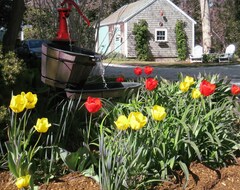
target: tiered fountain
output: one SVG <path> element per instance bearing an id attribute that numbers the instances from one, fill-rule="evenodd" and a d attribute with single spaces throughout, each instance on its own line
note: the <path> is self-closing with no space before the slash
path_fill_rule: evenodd
<path id="1" fill-rule="evenodd" d="M 87 80 L 92 70 L 97 64 L 101 63 L 101 55 L 89 50 L 77 47 L 73 45 L 73 41 L 70 37 L 70 34 L 68 29 L 67 20 L 71 11 L 72 5 L 76 8 L 79 14 L 81 15 L 88 25 L 90 25 L 89 21 L 82 13 L 80 9 L 76 3 L 72 0 L 64 0 L 61 4 L 61 8 L 58 9 L 59 17 L 59 28 L 57 33 L 57 37 L 51 41 L 42 45 L 42 55 L 41 74 L 41 78 L 42 82 L 48 85 L 65 90 L 68 97 L 71 98 L 76 98 L 80 97 L 84 99 L 88 96 L 92 96 L 106 98 L 112 97 L 113 98 L 121 97 L 126 93 L 133 92 L 139 88 L 141 84 L 140 83 L 128 82 L 116 83 L 118 82 L 110 83 L 105 83 L 105 80 L 101 83 L 88 84 Z"/>

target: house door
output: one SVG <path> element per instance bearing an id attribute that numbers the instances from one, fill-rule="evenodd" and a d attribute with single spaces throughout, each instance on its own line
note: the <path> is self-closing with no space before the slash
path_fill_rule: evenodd
<path id="1" fill-rule="evenodd" d="M 106 53 L 110 52 L 109 47 L 109 30 L 108 26 L 103 26 L 105 27 L 100 27 L 99 32 L 98 46 L 96 51 L 102 54 L 105 53 Z"/>

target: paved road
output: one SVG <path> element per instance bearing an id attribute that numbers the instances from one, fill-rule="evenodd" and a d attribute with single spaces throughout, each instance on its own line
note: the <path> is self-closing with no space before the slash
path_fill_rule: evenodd
<path id="1" fill-rule="evenodd" d="M 231 81 L 231 83 L 238 84 L 240 85 L 240 65 L 226 65 L 222 66 L 211 66 L 203 67 L 205 66 L 197 67 L 179 67 L 181 68 L 173 67 L 154 67 L 154 71 L 152 75 L 150 76 L 155 76 L 162 77 L 169 80 L 176 81 L 178 80 L 178 76 L 180 72 L 184 75 L 197 76 L 200 74 L 198 73 L 205 74 L 203 73 L 210 74 L 220 74 L 221 77 L 225 77 L 227 76 Z M 127 78 L 129 78 L 136 79 L 136 75 L 134 74 L 133 70 L 135 66 L 124 65 L 106 64 L 105 62 L 104 66 L 105 70 L 105 76 L 108 77 L 116 77 L 122 74 Z"/>

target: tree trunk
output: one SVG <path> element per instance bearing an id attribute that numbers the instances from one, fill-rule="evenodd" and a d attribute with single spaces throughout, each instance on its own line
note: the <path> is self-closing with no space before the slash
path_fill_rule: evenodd
<path id="1" fill-rule="evenodd" d="M 210 53 L 211 45 L 211 30 L 210 17 L 209 4 L 209 0 L 200 0 L 201 13 L 202 25 L 202 41 L 203 49 L 204 53 Z"/>
<path id="2" fill-rule="evenodd" d="M 16 40 L 17 40 L 23 18 L 23 17 L 25 10 L 25 5 L 24 0 L 14 0 L 13 3 L 13 5 L 9 20 L 7 26 L 7 30 L 3 38 L 3 52 L 4 54 L 15 49 Z"/>

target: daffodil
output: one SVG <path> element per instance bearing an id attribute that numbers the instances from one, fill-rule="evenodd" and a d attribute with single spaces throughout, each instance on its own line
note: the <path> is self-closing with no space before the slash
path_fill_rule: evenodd
<path id="1" fill-rule="evenodd" d="M 186 76 L 184 80 L 184 82 L 190 83 L 189 84 L 189 86 L 193 85 L 195 82 L 193 77 L 187 76 Z"/>
<path id="2" fill-rule="evenodd" d="M 29 185 L 31 176 L 29 175 L 25 175 L 27 176 L 22 176 L 18 178 L 17 179 L 15 184 L 19 190 L 20 189 L 30 186 Z"/>
<path id="3" fill-rule="evenodd" d="M 187 92 L 189 90 L 190 84 L 191 83 L 185 82 L 181 82 L 179 87 L 182 92 Z"/>
<path id="4" fill-rule="evenodd" d="M 153 106 L 153 108 L 151 109 L 151 113 L 154 120 L 160 121 L 164 119 L 165 119 L 165 118 L 167 114 L 165 111 L 165 108 L 161 106 L 157 105 Z"/>
<path id="5" fill-rule="evenodd" d="M 125 130 L 129 127 L 129 123 L 128 118 L 124 115 L 120 115 L 117 120 L 117 121 L 114 122 L 116 126 L 119 130 Z"/>
<path id="6" fill-rule="evenodd" d="M 43 133 L 47 132 L 49 128 L 49 127 L 52 125 L 48 123 L 48 119 L 46 118 L 40 118 L 42 119 L 38 119 L 36 125 L 34 125 L 34 129 L 35 128 L 37 132 L 42 133 Z"/>
<path id="7" fill-rule="evenodd" d="M 128 117 L 128 119 L 130 126 L 133 130 L 138 130 L 142 128 L 147 122 L 147 117 L 142 114 L 143 113 L 137 112 L 131 112 Z"/>
<path id="8" fill-rule="evenodd" d="M 25 94 L 25 96 L 27 100 L 26 108 L 29 109 L 30 109 L 34 108 L 38 100 L 37 95 L 32 93 L 33 92 L 27 92 L 29 93 Z"/>
<path id="9" fill-rule="evenodd" d="M 201 92 L 197 89 L 196 88 L 192 90 L 192 94 L 191 94 L 193 99 L 197 99 L 201 97 Z"/>
<path id="10" fill-rule="evenodd" d="M 26 107 L 27 103 L 27 97 L 26 99 L 25 94 L 23 91 L 21 94 L 14 96 L 13 95 L 10 102 L 10 106 L 9 106 L 13 112 L 18 113 L 22 112 Z"/>

